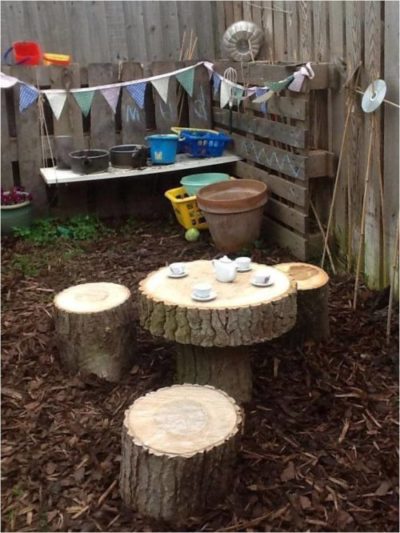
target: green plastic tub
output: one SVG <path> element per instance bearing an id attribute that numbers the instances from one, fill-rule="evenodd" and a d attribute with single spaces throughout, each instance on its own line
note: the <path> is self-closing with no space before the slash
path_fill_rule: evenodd
<path id="1" fill-rule="evenodd" d="M 201 174 L 195 174 L 187 176 L 181 179 L 180 184 L 184 187 L 186 191 L 189 196 L 196 196 L 199 189 L 205 186 L 216 183 L 229 180 L 230 176 L 224 173 L 203 173 Z"/>

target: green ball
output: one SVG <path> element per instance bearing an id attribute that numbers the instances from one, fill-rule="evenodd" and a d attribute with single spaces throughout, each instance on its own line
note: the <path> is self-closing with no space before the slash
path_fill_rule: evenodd
<path id="1" fill-rule="evenodd" d="M 185 239 L 190 242 L 192 242 L 197 241 L 200 236 L 200 233 L 198 229 L 194 228 L 189 228 L 185 233 Z"/>

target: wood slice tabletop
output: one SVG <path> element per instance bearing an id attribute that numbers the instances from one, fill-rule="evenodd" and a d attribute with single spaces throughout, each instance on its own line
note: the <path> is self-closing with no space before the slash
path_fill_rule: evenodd
<path id="1" fill-rule="evenodd" d="M 296 282 L 284 273 L 272 267 L 255 263 L 249 272 L 238 273 L 235 280 L 230 283 L 223 283 L 216 280 L 212 261 L 199 260 L 186 263 L 187 276 L 177 279 L 169 278 L 169 267 L 164 267 L 148 275 L 139 285 L 139 312 L 142 326 L 156 336 L 160 336 L 184 344 L 191 344 L 199 346 L 234 346 L 249 345 L 274 338 L 289 330 L 294 324 L 296 316 Z M 198 302 L 192 299 L 193 285 L 204 282 L 209 283 L 217 297 L 211 301 Z M 272 284 L 267 287 L 257 287 L 251 284 L 251 280 L 258 270 L 268 270 Z"/>

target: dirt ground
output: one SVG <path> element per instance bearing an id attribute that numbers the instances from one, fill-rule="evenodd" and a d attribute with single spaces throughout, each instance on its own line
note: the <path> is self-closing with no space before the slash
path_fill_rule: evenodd
<path id="1" fill-rule="evenodd" d="M 125 507 L 118 494 L 121 425 L 124 411 L 141 394 L 173 383 L 172 345 L 149 336 L 138 326 L 137 362 L 120 384 L 110 384 L 97 378 L 67 375 L 59 364 L 52 322 L 52 300 L 56 292 L 74 284 L 93 281 L 110 281 L 125 284 L 135 293 L 138 281 L 152 270 L 174 259 L 186 260 L 215 257 L 216 251 L 205 237 L 198 243 L 187 243 L 178 227 L 147 222 L 123 232 L 74 246 L 67 241 L 43 247 L 12 239 L 3 242 L 2 312 L 2 531 L 172 531 L 171 526 L 152 522 Z M 394 312 L 391 345 L 385 345 L 388 292 L 373 293 L 361 287 L 357 311 L 351 309 L 354 279 L 339 276 L 332 279 L 330 296 L 331 340 L 321 345 L 309 343 L 301 349 L 291 349 L 280 339 L 253 348 L 254 400 L 245 406 L 246 425 L 234 483 L 225 502 L 190 520 L 185 531 L 398 531 L 398 314 Z M 266 248 L 253 250 L 253 259 L 270 265 L 293 258 L 282 250 Z"/>

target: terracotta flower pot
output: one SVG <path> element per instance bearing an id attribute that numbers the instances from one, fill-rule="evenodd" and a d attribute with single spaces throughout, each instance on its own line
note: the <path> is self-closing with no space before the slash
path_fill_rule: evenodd
<path id="1" fill-rule="evenodd" d="M 213 184 L 200 189 L 197 195 L 197 204 L 203 213 L 208 224 L 211 235 L 217 248 L 224 252 L 235 252 L 257 240 L 260 232 L 264 207 L 267 201 L 267 186 L 259 181 L 247 179 L 241 179 Z"/>
<path id="2" fill-rule="evenodd" d="M 31 201 L 28 200 L 19 204 L 11 205 L 1 205 L 1 231 L 2 235 L 13 235 L 13 228 L 30 227 L 33 219 L 33 207 Z"/>

